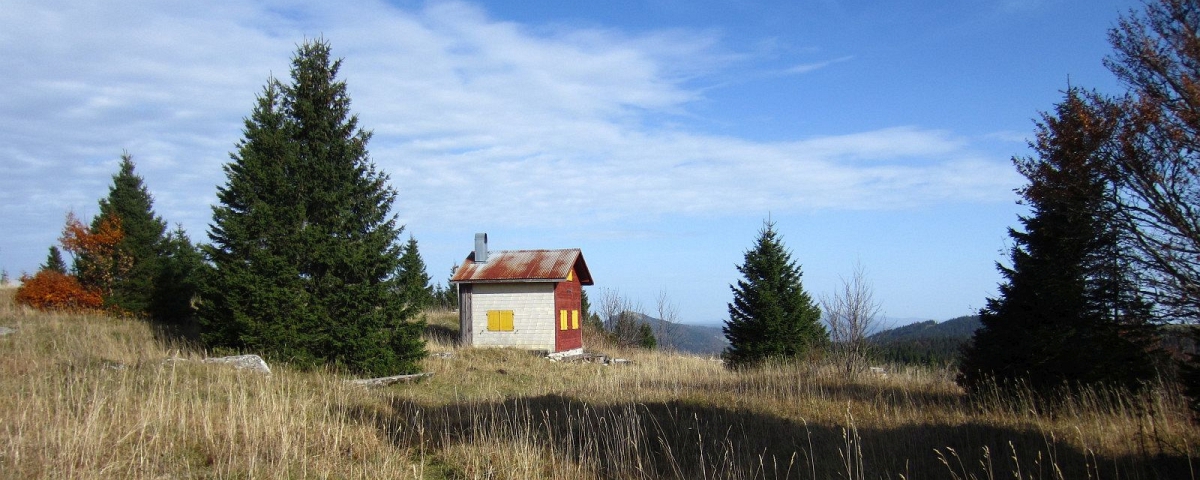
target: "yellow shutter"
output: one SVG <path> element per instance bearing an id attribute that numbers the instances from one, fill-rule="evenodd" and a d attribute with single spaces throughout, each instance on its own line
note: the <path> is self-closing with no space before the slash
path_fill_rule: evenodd
<path id="1" fill-rule="evenodd" d="M 568 274 L 567 281 L 573 281 L 574 279 L 573 270 L 570 270 Z"/>
<path id="2" fill-rule="evenodd" d="M 488 331 L 514 331 L 513 315 L 513 311 L 509 310 L 502 311 L 498 310 L 491 310 L 487 311 Z"/>
<path id="3" fill-rule="evenodd" d="M 572 310 L 572 329 L 579 329 L 579 311 L 577 310 Z"/>
<path id="4" fill-rule="evenodd" d="M 560 330 L 567 330 L 567 310 L 560 310 Z"/>

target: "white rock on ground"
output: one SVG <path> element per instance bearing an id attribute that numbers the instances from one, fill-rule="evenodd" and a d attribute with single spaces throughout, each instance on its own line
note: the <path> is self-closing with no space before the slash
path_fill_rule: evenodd
<path id="1" fill-rule="evenodd" d="M 0 336 L 3 336 L 14 333 L 17 331 L 13 328 L 2 326 L 0 326 Z"/>
<path id="2" fill-rule="evenodd" d="M 252 354 L 234 356 L 207 358 L 201 361 L 204 363 L 217 363 L 228 364 L 240 369 L 245 369 L 267 374 L 271 373 L 269 366 L 260 356 Z"/>
<path id="3" fill-rule="evenodd" d="M 551 353 L 549 353 L 545 356 L 551 361 L 559 361 L 576 357 L 584 355 L 584 351 L 582 347 L 570 350 Z"/>

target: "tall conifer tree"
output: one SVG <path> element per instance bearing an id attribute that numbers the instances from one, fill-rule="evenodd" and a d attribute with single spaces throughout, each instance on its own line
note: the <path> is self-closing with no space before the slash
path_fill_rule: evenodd
<path id="1" fill-rule="evenodd" d="M 1046 113 L 1038 126 L 1036 141 L 1031 144 L 1037 157 L 1014 158 L 1017 169 L 1030 182 L 1019 191 L 1032 213 L 1019 219 L 1025 230 L 1008 229 L 1014 244 L 1010 256 L 1011 266 L 997 265 L 1005 279 L 998 298 L 990 298 L 980 313 L 983 326 L 963 351 L 959 384 L 973 390 L 993 380 L 1000 382 L 1022 381 L 1038 391 L 1048 391 L 1062 386 L 1102 382 L 1134 386 L 1153 375 L 1153 366 L 1147 353 L 1149 306 L 1138 294 L 1121 234 L 1114 221 L 1113 186 L 1106 177 L 1103 150 L 1113 136 L 1117 115 L 1112 105 L 1070 88 L 1052 116 Z"/>
<path id="2" fill-rule="evenodd" d="M 214 267 L 204 288 L 201 315 L 203 338 L 210 346 L 255 351 L 304 367 L 327 363 L 358 373 L 381 375 L 413 372 L 425 352 L 420 335 L 424 325 L 413 320 L 399 291 L 400 227 L 390 210 L 396 194 L 371 161 L 365 148 L 371 134 L 359 128 L 356 115 L 351 114 L 345 83 L 336 79 L 342 61 L 331 59 L 329 43 L 319 40 L 301 44 L 292 62 L 290 85 L 270 79 L 245 123 L 244 138 L 226 166 L 227 183 L 219 189 L 207 254 Z"/>
<path id="3" fill-rule="evenodd" d="M 121 229 L 124 235 L 118 246 L 117 255 L 121 257 L 127 268 L 113 279 L 112 292 L 105 302 L 133 315 L 145 315 L 149 313 L 155 290 L 155 283 L 164 246 L 166 222 L 153 211 L 153 200 L 141 176 L 136 174 L 132 157 L 127 151 L 121 154 L 120 170 L 112 178 L 113 182 L 107 196 L 99 201 L 99 214 L 93 219 L 92 228 L 98 228 L 104 218 L 112 216 L 120 219 Z"/>
<path id="4" fill-rule="evenodd" d="M 722 355 L 730 366 L 737 367 L 756 364 L 766 359 L 800 357 L 828 342 L 828 333 L 820 322 L 820 310 L 801 284 L 801 269 L 791 257 L 774 227 L 774 223 L 768 221 L 760 231 L 754 247 L 745 253 L 744 263 L 737 268 L 744 278 L 731 287 L 735 298 L 728 306 L 730 316 L 722 330 L 731 344 Z"/>

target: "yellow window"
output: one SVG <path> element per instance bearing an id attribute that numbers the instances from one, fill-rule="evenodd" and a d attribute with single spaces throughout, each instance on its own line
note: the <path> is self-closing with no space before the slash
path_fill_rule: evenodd
<path id="1" fill-rule="evenodd" d="M 572 310 L 572 329 L 579 329 L 579 311 L 577 310 Z"/>
<path id="2" fill-rule="evenodd" d="M 487 312 L 488 328 L 489 331 L 514 331 L 513 318 L 513 311 L 509 310 L 490 310 Z"/>
<path id="3" fill-rule="evenodd" d="M 560 330 L 567 330 L 567 310 L 560 310 Z"/>

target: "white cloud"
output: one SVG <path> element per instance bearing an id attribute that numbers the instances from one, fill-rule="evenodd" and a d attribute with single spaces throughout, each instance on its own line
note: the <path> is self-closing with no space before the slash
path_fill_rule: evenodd
<path id="1" fill-rule="evenodd" d="M 345 62 L 342 73 L 363 126 L 374 131 L 371 154 L 401 192 L 399 212 L 403 218 L 451 224 L 471 214 L 530 224 L 601 222 L 645 215 L 708 214 L 841 208 L 899 208 L 937 203 L 1006 200 L 1016 180 L 1006 161 L 982 159 L 965 139 L 948 132 L 903 127 L 782 142 L 763 142 L 652 127 L 650 116 L 682 116 L 702 95 L 688 83 L 728 66 L 730 59 L 713 33 L 675 30 L 636 35 L 601 29 L 534 31 L 523 25 L 493 20 L 480 7 L 458 2 L 435 2 L 416 12 L 377 2 L 327 3 L 214 1 L 201 4 L 146 2 L 63 3 L 17 0 L 0 14 L 0 70 L 10 73 L 0 87 L 0 228 L 12 243 L 0 245 L 0 263 L 40 258 L 59 230 L 66 210 L 93 213 L 124 148 L 130 150 L 156 198 L 157 211 L 171 222 L 182 222 L 198 240 L 208 223 L 216 185 L 225 181 L 221 168 L 240 136 L 241 123 L 269 74 L 286 79 L 290 55 L 301 39 L 325 36 Z M 798 73 L 845 61 L 848 57 L 792 69 Z"/>

